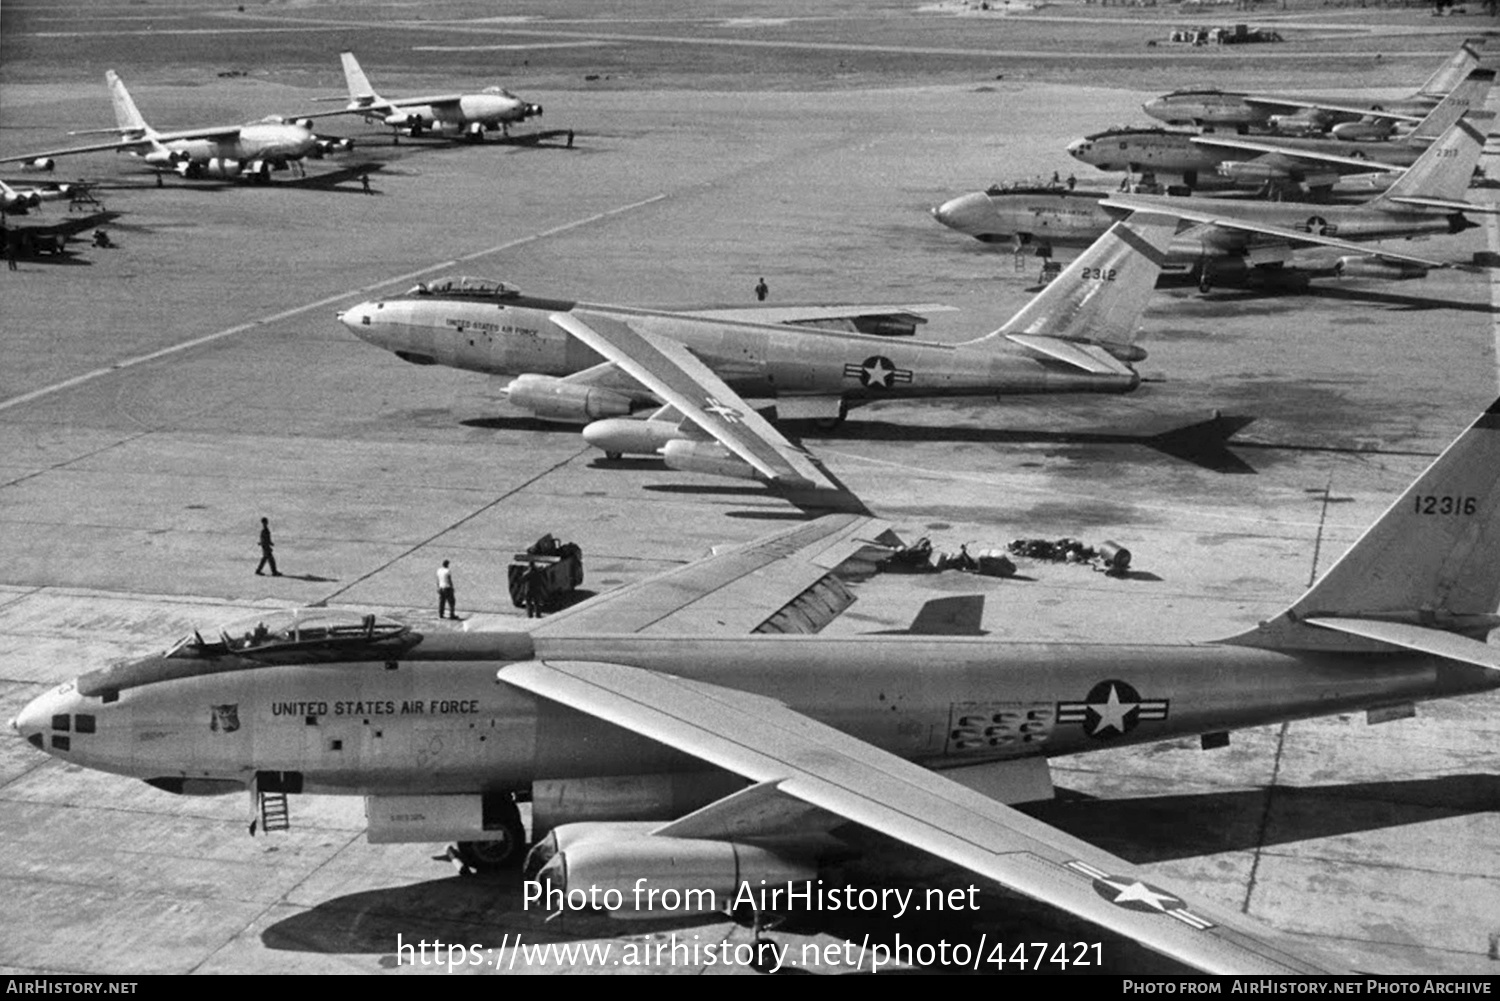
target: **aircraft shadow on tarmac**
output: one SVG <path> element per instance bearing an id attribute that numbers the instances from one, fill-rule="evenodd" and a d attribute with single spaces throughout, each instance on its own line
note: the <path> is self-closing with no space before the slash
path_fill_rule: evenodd
<path id="1" fill-rule="evenodd" d="M 1061 799 L 1025 808 L 1026 812 L 1139 865 L 1381 830 L 1494 810 L 1500 801 L 1500 776 L 1453 775 L 1422 779 L 1102 800 L 1060 790 Z M 515 945 L 519 935 L 530 945 L 689 930 L 702 942 L 750 941 L 750 930 L 719 918 L 694 916 L 621 922 L 597 913 L 571 910 L 550 921 L 547 908 L 526 904 L 517 870 L 462 878 L 450 874 L 409 885 L 344 894 L 277 922 L 262 932 L 261 941 L 270 950 L 325 954 L 383 954 L 382 965 L 395 967 L 397 934 L 403 943 L 438 940 L 493 949 Z M 908 914 L 896 921 L 890 910 L 796 912 L 769 928 L 769 934 L 831 935 L 845 941 L 887 942 L 897 933 L 906 941 L 977 941 L 980 928 L 1002 941 L 1105 941 L 1105 967 L 1131 972 L 1181 972 L 1179 964 L 1049 906 L 987 885 L 973 899 L 979 908 Z M 921 898 L 926 888 L 959 889 L 974 884 L 973 875 L 876 833 L 852 826 L 845 829 L 862 854 L 832 868 L 824 886 L 914 887 Z"/>
<path id="2" fill-rule="evenodd" d="M 1446 818 L 1490 812 L 1500 808 L 1500 775 L 1468 774 L 1419 779 L 1315 786 L 1277 786 L 1273 788 L 1102 801 L 1060 788 L 1057 800 L 1022 808 L 1027 813 L 1139 865 L 1377 831 Z M 1156 745 L 1165 753 L 1173 747 Z"/>
<path id="3" fill-rule="evenodd" d="M 325 583 L 331 583 L 338 582 L 338 578 L 331 578 L 313 574 L 296 574 L 283 572 L 279 576 L 291 580 L 297 580 L 306 582 Z"/>
<path id="4" fill-rule="evenodd" d="M 1387 306 L 1409 311 L 1449 310 L 1487 314 L 1494 314 L 1500 311 L 1490 302 L 1465 302 L 1442 298 L 1432 298 L 1326 284 L 1312 284 L 1298 294 L 1311 298 Z M 1204 299 L 1218 303 L 1231 303 L 1283 297 L 1286 291 L 1250 289 L 1227 289 L 1207 294 Z"/>

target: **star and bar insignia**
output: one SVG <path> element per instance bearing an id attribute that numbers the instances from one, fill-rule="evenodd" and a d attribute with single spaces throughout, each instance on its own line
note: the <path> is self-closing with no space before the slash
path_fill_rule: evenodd
<path id="1" fill-rule="evenodd" d="M 1199 930 L 1205 930 L 1214 927 L 1213 922 L 1193 913 L 1181 898 L 1170 892 L 1137 879 L 1114 876 L 1086 863 L 1077 860 L 1065 863 L 1066 868 L 1090 878 L 1095 891 L 1106 900 L 1125 909 L 1141 912 L 1164 914 Z"/>
<path id="2" fill-rule="evenodd" d="M 706 398 L 704 410 L 707 412 L 716 415 L 728 423 L 738 423 L 744 415 L 740 411 L 720 401 L 714 397 L 710 396 Z"/>
<path id="3" fill-rule="evenodd" d="M 860 363 L 851 363 L 844 365 L 844 377 L 858 379 L 863 386 L 873 389 L 888 389 L 899 383 L 911 383 L 914 373 L 910 370 L 897 368 L 891 360 L 883 356 L 873 356 Z"/>
<path id="4" fill-rule="evenodd" d="M 1110 680 L 1101 682 L 1093 687 L 1083 701 L 1057 703 L 1057 723 L 1062 724 L 1074 723 L 1082 724 L 1090 737 L 1106 739 L 1127 734 L 1142 720 L 1165 720 L 1168 715 L 1170 701 L 1165 699 L 1143 699 L 1131 685 L 1122 681 Z"/>

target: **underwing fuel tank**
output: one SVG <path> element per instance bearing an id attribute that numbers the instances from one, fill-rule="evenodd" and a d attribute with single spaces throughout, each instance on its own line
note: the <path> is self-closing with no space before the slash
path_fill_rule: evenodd
<path id="1" fill-rule="evenodd" d="M 714 441 L 692 440 L 679 438 L 666 443 L 660 450 L 668 467 L 685 472 L 697 472 L 753 480 L 761 478 L 754 468 L 723 445 Z"/>
<path id="2" fill-rule="evenodd" d="M 1335 272 L 1339 277 L 1360 278 L 1374 278 L 1388 280 L 1398 280 L 1417 279 L 1427 277 L 1428 269 L 1419 265 L 1402 262 L 1390 261 L 1359 255 L 1348 255 L 1340 258 L 1335 266 Z"/>
<path id="3" fill-rule="evenodd" d="M 644 420 L 624 418 L 612 418 L 593 422 L 583 429 L 583 436 L 589 444 L 611 456 L 627 454 L 655 456 L 670 443 L 684 437 L 675 422 L 660 420 Z"/>

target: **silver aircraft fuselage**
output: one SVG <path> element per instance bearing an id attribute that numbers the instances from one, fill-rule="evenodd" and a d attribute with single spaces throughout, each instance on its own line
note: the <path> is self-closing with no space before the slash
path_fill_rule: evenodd
<path id="1" fill-rule="evenodd" d="M 776 324 L 710 319 L 684 314 L 533 298 L 512 291 L 500 294 L 412 294 L 358 304 L 338 315 L 341 322 L 359 338 L 419 364 L 438 364 L 497 375 L 535 374 L 560 378 L 602 364 L 605 359 L 552 322 L 551 314 L 586 309 L 619 317 L 646 333 L 683 343 L 735 391 L 750 398 L 790 395 L 837 396 L 852 400 L 1001 393 L 1128 392 L 1139 383 L 1138 376 L 1090 374 L 1016 349 L 1000 338 L 956 345 Z"/>
<path id="2" fill-rule="evenodd" d="M 1500 688 L 1500 673 L 1420 655 L 1363 656 L 1334 653 L 1287 653 L 1234 645 L 1141 645 L 1014 643 L 972 638 L 674 637 L 638 636 L 536 637 L 523 633 L 404 633 L 336 651 L 175 653 L 93 671 L 37 697 L 13 723 L 25 739 L 69 763 L 145 779 L 173 791 L 229 791 L 262 773 L 296 774 L 302 792 L 376 795 L 519 791 L 540 780 L 700 771 L 703 764 L 647 739 L 496 681 L 496 671 L 517 661 L 599 661 L 632 666 L 764 695 L 869 743 L 925 765 L 941 767 L 1040 755 L 1053 756 Z"/>
<path id="3" fill-rule="evenodd" d="M 1113 217 L 1097 203 L 1108 193 L 1049 190 L 992 190 L 959 196 L 931 210 L 937 222 L 988 243 L 1006 243 L 1020 248 L 1032 245 L 1071 247 L 1088 246 L 1108 229 Z M 1206 212 L 1353 241 L 1362 241 L 1451 234 L 1470 228 L 1471 223 L 1459 214 L 1416 209 L 1397 211 L 1361 205 L 1338 205 L 1234 199 L 1177 198 L 1170 196 L 1150 196 L 1152 202 Z M 1224 229 L 1193 237 L 1177 237 L 1169 247 L 1166 266 L 1190 266 L 1202 260 L 1206 253 L 1242 253 L 1252 241 L 1245 233 Z"/>

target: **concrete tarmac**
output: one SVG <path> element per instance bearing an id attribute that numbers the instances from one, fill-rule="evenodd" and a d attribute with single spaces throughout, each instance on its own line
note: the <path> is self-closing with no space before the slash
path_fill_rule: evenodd
<path id="1" fill-rule="evenodd" d="M 583 546 L 589 590 L 602 591 L 779 526 L 798 512 L 751 484 L 673 472 L 650 460 L 608 464 L 569 427 L 542 425 L 503 405 L 483 376 L 409 365 L 353 339 L 333 320 L 336 309 L 447 272 L 504 278 L 530 293 L 644 305 L 749 304 L 763 274 L 772 302 L 944 302 L 923 335 L 951 341 L 991 331 L 1028 299 L 1040 269 L 937 226 L 926 208 L 994 181 L 1074 170 L 1062 147 L 1074 137 L 1135 116 L 1148 91 L 981 80 L 841 90 L 524 90 L 576 146 L 412 143 L 357 129 L 367 144 L 265 187 L 154 182 L 108 153 L 67 161 L 60 172 L 101 178 L 116 249 L 79 248 L 69 263 L 25 262 L 2 278 L 6 359 L 0 377 L 0 720 L 55 683 L 253 609 L 322 602 L 389 613 L 434 629 L 433 568 L 451 559 L 468 628 L 523 626 L 504 586 L 508 555 L 548 531 Z M 888 404 L 857 411 L 837 433 L 808 432 L 807 445 L 906 538 L 982 550 L 1018 537 L 1114 539 L 1135 552 L 1137 574 L 1119 580 L 1076 566 L 1024 563 L 1014 581 L 951 574 L 873 579 L 832 633 L 901 627 L 930 596 L 983 592 L 994 637 L 1113 641 L 1213 638 L 1237 631 L 1289 604 L 1497 394 L 1495 309 L 1485 276 L 1445 272 L 1417 282 L 1322 281 L 1302 295 L 1164 289 L 1146 315 L 1149 383 L 1125 398 Z M 359 800 L 293 796 L 291 832 L 249 838 L 245 798 L 177 798 L 137 781 L 75 769 L 12 739 L 0 743 L 0 970 L 13 973 L 442 972 L 660 971 L 741 972 L 744 950 L 711 962 L 708 943 L 750 943 L 749 931 L 718 921 L 623 925 L 575 914 L 551 922 L 523 905 L 513 879 L 458 877 L 435 845 L 366 845 Z M 1500 697 L 1424 704 L 1416 718 L 1372 727 L 1349 715 L 1237 733 L 1227 750 L 1181 742 L 1053 760 L 1061 799 L 1034 812 L 1178 885 L 1248 914 L 1352 970 L 1495 973 L 1492 936 L 1500 932 L 1500 789 L 1493 768 Z M 986 891 L 979 914 L 915 917 L 800 915 L 776 935 L 799 965 L 823 972 L 869 971 L 842 942 L 1003 944 L 1009 973 L 1021 942 L 1098 943 L 1104 970 L 1175 973 L 1177 965 L 1042 906 Z M 149 119 L 182 124 L 305 106 L 320 90 L 229 78 L 186 89 L 145 79 L 131 85 Z M 6 84 L 2 152 L 37 150 L 103 115 L 101 87 Z M 1211 417 L 1255 419 L 1200 465 L 1151 448 L 1146 438 Z M 283 578 L 253 576 L 259 517 L 271 519 Z M 1462 258 L 1488 246 L 1483 228 L 1421 247 Z M 427 964 L 401 947 L 432 940 L 478 948 Z M 924 872 L 922 859 L 888 846 L 870 865 Z M 611 954 L 530 953 L 545 945 L 608 944 Z"/>

